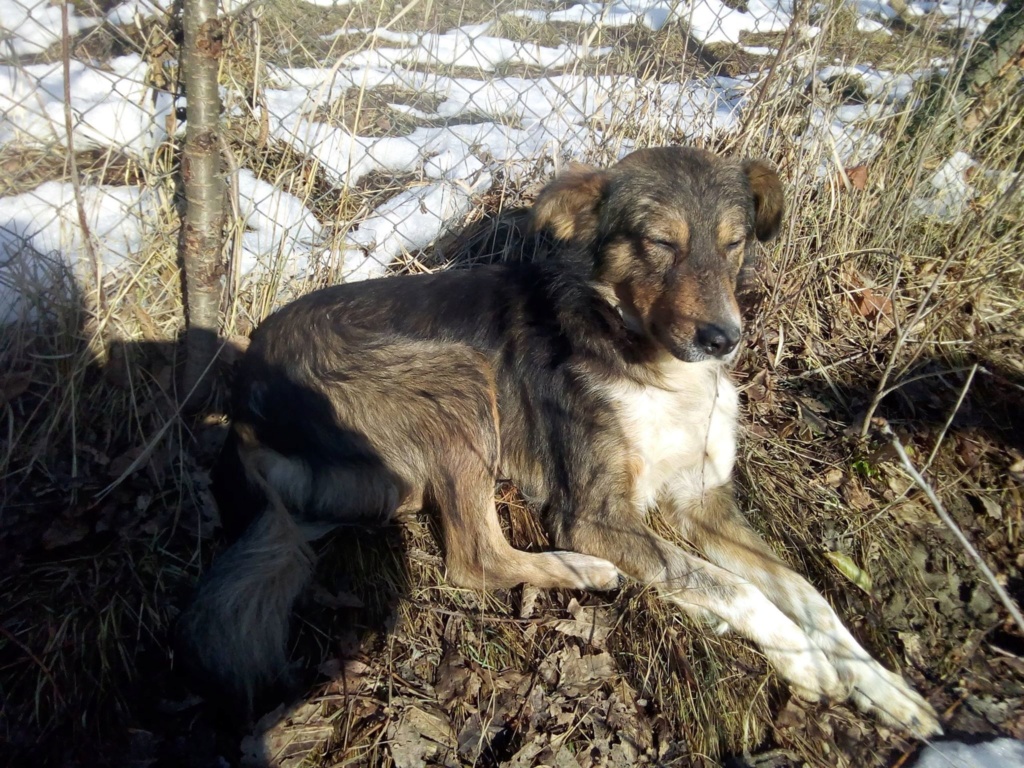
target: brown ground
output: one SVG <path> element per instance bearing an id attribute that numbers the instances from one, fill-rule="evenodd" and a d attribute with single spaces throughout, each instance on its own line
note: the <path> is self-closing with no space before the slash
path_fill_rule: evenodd
<path id="1" fill-rule="evenodd" d="M 0 343 L 0 759 L 15 765 L 214 766 L 248 761 L 311 765 L 627 766 L 631 765 L 900 766 L 919 746 L 842 706 L 806 707 L 793 699 L 750 645 L 691 624 L 634 585 L 610 596 L 519 589 L 484 595 L 447 586 L 431 521 L 421 516 L 383 530 L 349 529 L 318 545 L 324 554 L 315 584 L 299 606 L 294 635 L 296 698 L 253 725 L 239 723 L 192 693 L 178 674 L 167 636 L 201 570 L 221 543 L 207 476 L 225 427 L 221 407 L 183 418 L 175 406 L 179 282 L 173 259 L 174 212 L 169 210 L 165 258 L 108 306 L 102 330 L 89 296 L 47 313 L 42 329 L 7 329 Z M 812 94 L 775 77 L 743 134 L 711 143 L 719 149 L 765 155 L 779 164 L 790 185 L 792 212 L 785 236 L 767 254 L 750 315 L 748 346 L 735 371 L 746 402 L 740 485 L 751 519 L 788 561 L 811 578 L 872 653 L 913 681 L 937 708 L 948 733 L 1024 735 L 1024 638 L 877 432 L 858 428 L 881 386 L 891 391 L 878 408 L 951 512 L 1018 603 L 1024 598 L 1024 365 L 1021 195 L 983 188 L 961 221 L 943 226 L 905 217 L 914 179 L 960 147 L 989 170 L 1013 168 L 1023 139 L 1016 111 L 990 110 L 968 137 L 958 134 L 953 106 L 929 118 L 936 129 L 923 137 L 904 122 L 879 127 L 887 146 L 872 165 L 816 181 L 794 149 Z M 360 189 L 339 193 L 291 152 L 257 143 L 258 125 L 232 125 L 239 161 L 304 197 L 320 217 L 346 217 L 399 189 L 404 179 L 368 179 Z M 733 60 L 728 50 L 696 51 L 679 37 L 626 29 L 595 44 L 621 44 L 613 69 L 668 77 Z M 327 56 L 313 18 L 345 16 L 278 3 L 264 22 L 265 35 L 282 37 L 289 56 Z M 519 546 L 544 546 L 543 532 L 511 488 L 501 488 L 509 537 Z M 0 155 L 21 172 L 7 193 L 68 172 L 50 153 Z M 945 40 L 899 30 L 902 47 L 888 41 L 875 51 L 894 69 L 909 48 L 929 57 Z M 472 218 L 527 199 L 531 188 L 497 184 Z M 820 42 L 825 55 L 857 61 L 852 33 L 838 26 Z M 229 325 L 244 332 L 275 300 L 255 290 Z M 89 155 L 78 162 L 98 178 L 121 172 L 121 159 Z M 240 45 L 228 71 L 234 82 L 251 81 L 250 49 Z M 443 263 L 457 251 L 449 241 L 447 254 L 421 253 L 398 270 Z M 367 131 L 391 120 L 385 97 Z M 374 25 L 362 4 L 350 26 Z M 431 22 L 442 30 L 455 24 L 444 12 Z M 428 21 L 412 14 L 399 27 Z"/>

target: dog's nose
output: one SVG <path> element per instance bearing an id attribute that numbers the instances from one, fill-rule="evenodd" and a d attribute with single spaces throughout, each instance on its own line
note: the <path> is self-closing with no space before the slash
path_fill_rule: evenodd
<path id="1" fill-rule="evenodd" d="M 697 344 L 702 351 L 709 355 L 719 358 L 724 357 L 734 350 L 740 339 L 740 327 L 732 325 L 722 326 L 711 324 L 698 325 L 696 336 Z"/>

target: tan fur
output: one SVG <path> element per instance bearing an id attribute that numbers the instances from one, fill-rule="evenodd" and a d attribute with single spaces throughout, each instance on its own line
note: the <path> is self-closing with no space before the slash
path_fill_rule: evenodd
<path id="1" fill-rule="evenodd" d="M 548 230 L 559 240 L 571 240 L 594 230 L 596 225 L 596 206 L 604 181 L 603 172 L 581 164 L 571 164 L 564 173 L 542 191 L 535 202 L 531 214 L 531 226 L 534 231 Z"/>
<path id="2" fill-rule="evenodd" d="M 765 240 L 773 238 L 780 226 L 784 208 L 784 197 L 781 183 L 774 169 L 762 160 L 751 160 L 744 164 L 758 212 L 755 224 L 755 231 L 759 239 Z"/>

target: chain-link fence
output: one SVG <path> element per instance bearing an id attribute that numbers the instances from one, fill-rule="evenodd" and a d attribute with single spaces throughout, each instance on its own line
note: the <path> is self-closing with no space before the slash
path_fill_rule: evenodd
<path id="1" fill-rule="evenodd" d="M 764 151 L 771 142 L 814 180 L 870 161 L 884 139 L 879 123 L 911 105 L 915 81 L 958 65 L 971 41 L 1000 10 L 995 4 L 965 0 L 959 4 L 700 0 L 551 4 L 542 0 L 484 3 L 389 2 L 315 3 L 277 0 L 227 7 L 221 79 L 232 222 L 229 246 L 228 325 L 248 326 L 272 307 L 284 287 L 298 277 L 335 281 L 373 277 L 395 268 L 433 268 L 427 251 L 444 234 L 503 205 L 519 203 L 530 186 L 569 158 L 607 162 L 637 145 L 687 142 Z M 173 7 L 150 2 L 51 4 L 45 0 L 3 0 L 0 78 L 0 205 L 2 318 L 8 321 L 45 310 L 55 266 L 69 269 L 86 293 L 116 276 L 130 276 L 162 295 L 173 292 L 172 280 L 154 278 L 173 265 L 177 191 L 174 176 L 184 114 L 178 69 L 180 33 Z M 758 117 L 769 101 L 791 120 L 784 137 Z M 939 214 L 955 215 L 956 201 L 933 204 Z"/>

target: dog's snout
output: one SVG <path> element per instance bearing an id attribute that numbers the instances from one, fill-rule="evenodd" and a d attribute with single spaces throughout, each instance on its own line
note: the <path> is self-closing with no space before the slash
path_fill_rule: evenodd
<path id="1" fill-rule="evenodd" d="M 700 349 L 708 355 L 719 358 L 724 357 L 734 350 L 739 342 L 741 332 L 739 326 L 731 325 L 702 324 L 698 326 L 696 334 L 696 342 Z"/>

